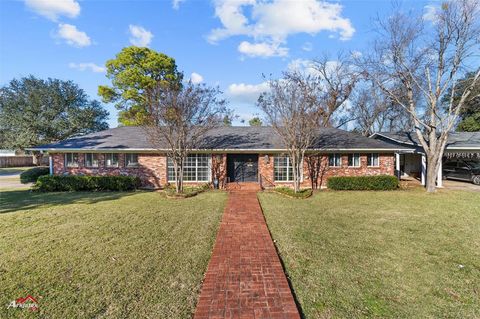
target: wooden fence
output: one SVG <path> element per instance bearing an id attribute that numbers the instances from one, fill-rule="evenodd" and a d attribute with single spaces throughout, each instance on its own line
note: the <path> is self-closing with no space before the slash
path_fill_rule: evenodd
<path id="1" fill-rule="evenodd" d="M 0 157 L 0 168 L 15 167 L 19 167 L 36 166 L 37 164 L 33 156 L 4 156 Z M 45 156 L 41 158 L 40 163 L 42 165 L 48 165 L 48 156 Z"/>

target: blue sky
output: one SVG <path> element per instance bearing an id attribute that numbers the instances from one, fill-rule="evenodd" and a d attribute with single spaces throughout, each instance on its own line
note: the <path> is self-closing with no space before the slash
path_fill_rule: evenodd
<path id="1" fill-rule="evenodd" d="M 41 0 L 10 1 L 1 0 L 0 5 L 0 85 L 4 85 L 14 78 L 31 74 L 43 78 L 50 77 L 76 81 L 92 98 L 97 98 L 97 87 L 101 84 L 109 84 L 103 69 L 106 61 L 112 58 L 124 47 L 133 44 L 144 45 L 173 57 L 187 78 L 219 86 L 240 118 L 247 119 L 257 112 L 254 103 L 258 94 L 265 86 L 262 74 L 277 76 L 295 62 L 311 59 L 329 52 L 334 55 L 337 50 L 352 51 L 366 51 L 374 35 L 371 21 L 377 14 L 386 15 L 391 9 L 391 1 L 359 1 L 278 0 L 262 1 L 258 0 L 214 1 L 188 0 L 139 1 Z M 403 7 L 427 12 L 435 2 L 405 1 Z M 109 123 L 111 127 L 117 126 L 117 112 L 113 106 L 105 105 L 110 113 Z"/>

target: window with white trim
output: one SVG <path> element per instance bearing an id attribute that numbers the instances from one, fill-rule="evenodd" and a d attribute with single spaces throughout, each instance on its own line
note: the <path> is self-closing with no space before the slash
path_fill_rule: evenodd
<path id="1" fill-rule="evenodd" d="M 126 153 L 125 156 L 125 166 L 128 167 L 138 167 L 139 163 L 138 162 L 138 154 L 134 153 Z"/>
<path id="2" fill-rule="evenodd" d="M 289 156 L 281 155 L 277 156 L 274 156 L 274 181 L 293 181 L 293 167 L 290 160 Z"/>
<path id="3" fill-rule="evenodd" d="M 99 154 L 95 153 L 86 153 L 85 156 L 85 166 L 88 167 L 99 167 Z"/>
<path id="4" fill-rule="evenodd" d="M 105 166 L 108 167 L 118 167 L 119 165 L 119 154 L 117 153 L 106 153 L 105 155 L 104 153 L 105 161 Z"/>
<path id="5" fill-rule="evenodd" d="M 332 167 L 340 167 L 341 165 L 341 154 L 338 154 L 334 153 L 336 154 L 329 154 L 329 166 Z"/>
<path id="6" fill-rule="evenodd" d="M 183 179 L 186 182 L 210 182 L 210 173 L 211 155 L 207 154 L 192 154 L 187 156 L 185 160 L 184 166 Z M 167 160 L 167 178 L 169 182 L 175 182 L 176 177 L 175 172 L 173 160 L 169 157 Z"/>
<path id="7" fill-rule="evenodd" d="M 368 153 L 367 162 L 369 167 L 378 167 L 379 165 L 379 157 L 378 153 L 370 153 L 369 155 Z"/>
<path id="8" fill-rule="evenodd" d="M 348 155 L 348 166 L 351 167 L 360 167 L 360 154 L 357 153 L 353 153 Z"/>
<path id="9" fill-rule="evenodd" d="M 68 167 L 79 167 L 79 154 L 77 153 L 65 153 L 65 166 Z"/>

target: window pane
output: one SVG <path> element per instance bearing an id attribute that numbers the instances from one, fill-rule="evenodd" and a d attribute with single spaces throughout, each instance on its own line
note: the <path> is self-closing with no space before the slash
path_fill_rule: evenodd
<path id="1" fill-rule="evenodd" d="M 329 157 L 329 166 L 336 167 L 342 166 L 341 165 L 341 158 L 340 154 L 330 154 Z"/>
<path id="2" fill-rule="evenodd" d="M 368 166 L 379 166 L 379 158 L 377 153 L 371 153 L 373 154 L 369 154 L 368 159 Z"/>
<path id="3" fill-rule="evenodd" d="M 195 181 L 196 179 L 196 168 L 194 167 L 184 167 L 184 181 Z"/>
<path id="4" fill-rule="evenodd" d="M 92 154 L 87 153 L 86 155 L 85 153 L 85 166 L 90 167 L 92 166 Z"/>
<path id="5" fill-rule="evenodd" d="M 118 167 L 118 154 L 116 153 L 107 153 L 109 154 L 105 154 L 105 165 L 108 167 Z"/>
<path id="6" fill-rule="evenodd" d="M 128 153 L 130 154 L 125 154 L 126 156 L 126 166 L 137 166 L 138 164 L 138 154 L 132 154 Z"/>
<path id="7" fill-rule="evenodd" d="M 97 167 L 99 166 L 98 155 L 99 154 L 93 153 L 86 153 L 85 156 L 85 166 L 88 167 Z"/>
<path id="8" fill-rule="evenodd" d="M 175 181 L 175 172 L 174 168 L 173 161 L 171 158 L 167 158 L 167 180 L 170 181 Z"/>
<path id="9" fill-rule="evenodd" d="M 184 181 L 201 182 L 208 182 L 210 175 L 210 166 L 209 168 L 210 154 L 193 154 L 188 156 L 185 160 L 184 173 L 183 177 Z M 175 182 L 175 173 L 173 165 L 173 160 L 170 158 L 168 158 L 167 163 L 167 167 L 168 181 Z"/>
<path id="10" fill-rule="evenodd" d="M 355 154 L 349 154 L 348 157 L 348 166 L 359 167 L 360 165 L 360 157 L 358 153 L 353 153 Z"/>
<path id="11" fill-rule="evenodd" d="M 293 179 L 293 167 L 292 167 L 288 156 L 283 156 L 279 155 L 281 156 L 275 156 L 274 159 L 274 180 L 277 181 L 292 181 Z"/>
<path id="12" fill-rule="evenodd" d="M 66 153 L 65 156 L 65 163 L 67 167 L 78 167 L 78 153 Z"/>

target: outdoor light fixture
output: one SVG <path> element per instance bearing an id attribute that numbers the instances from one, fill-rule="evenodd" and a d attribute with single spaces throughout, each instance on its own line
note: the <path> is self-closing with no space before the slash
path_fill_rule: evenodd
<path id="1" fill-rule="evenodd" d="M 268 164 L 269 164 L 269 155 L 265 155 L 264 158 L 265 163 Z"/>
<path id="2" fill-rule="evenodd" d="M 222 156 L 219 154 L 217 154 L 216 157 L 216 161 L 219 162 L 222 160 Z"/>

